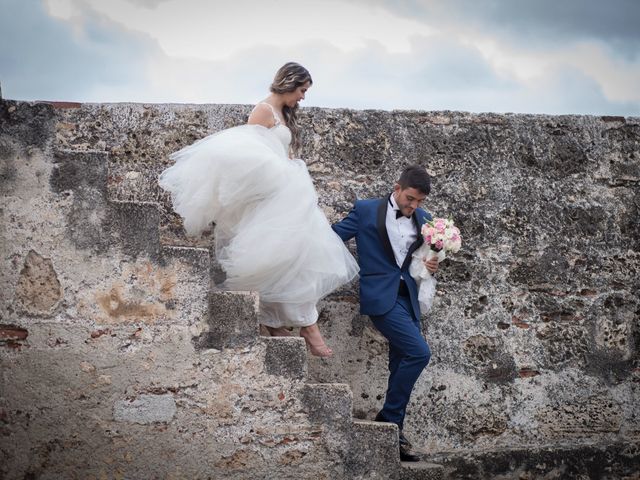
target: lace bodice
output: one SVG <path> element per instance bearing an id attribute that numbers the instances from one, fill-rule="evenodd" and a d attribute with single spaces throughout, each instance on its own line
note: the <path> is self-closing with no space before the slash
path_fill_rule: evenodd
<path id="1" fill-rule="evenodd" d="M 274 132 L 274 133 L 282 143 L 287 152 L 292 139 L 291 132 L 284 122 L 277 113 L 274 107 L 270 104 L 266 102 L 261 102 L 258 104 L 263 104 L 268 105 L 272 112 L 275 124 L 270 130 Z"/>

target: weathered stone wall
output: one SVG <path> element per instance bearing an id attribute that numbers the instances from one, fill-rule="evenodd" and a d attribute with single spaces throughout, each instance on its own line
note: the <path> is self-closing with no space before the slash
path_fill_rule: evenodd
<path id="1" fill-rule="evenodd" d="M 394 448 L 398 430 L 387 425 L 352 422 L 352 395 L 347 385 L 319 385 L 309 382 L 303 339 L 261 339 L 258 334 L 256 294 L 248 292 L 219 292 L 209 279 L 216 270 L 208 249 L 159 241 L 172 234 L 161 235 L 163 212 L 148 196 L 131 203 L 118 197 L 119 176 L 114 148 L 79 143 L 80 135 L 65 143 L 70 128 L 89 128 L 88 135 L 102 144 L 122 128 L 117 119 L 131 121 L 127 107 L 119 107 L 103 118 L 89 106 L 87 124 L 68 122 L 68 111 L 43 104 L 0 102 L 1 213 L 0 246 L 1 271 L 0 290 L 0 478 L 190 478 L 397 478 L 402 470 Z M 137 133 L 123 131 L 123 143 L 135 141 Z M 141 151 L 122 153 L 132 161 Z M 127 169 L 124 179 L 139 179 Z M 442 468 L 425 468 L 439 476 Z M 95 132 L 102 121 L 105 132 Z"/>
<path id="2" fill-rule="evenodd" d="M 366 318 L 358 314 L 357 284 L 344 288 L 322 301 L 320 324 L 336 354 L 331 360 L 310 359 L 307 373 L 297 343 L 285 349 L 255 337 L 251 300 L 227 297 L 214 286 L 224 275 L 210 257 L 211 235 L 188 240 L 156 184 L 156 176 L 168 163 L 168 154 L 211 132 L 244 122 L 250 106 L 36 104 L 2 101 L 0 116 L 0 142 L 2 210 L 0 358 L 3 367 L 0 397 L 0 439 L 7 472 L 53 477 L 71 471 L 134 477 L 143 473 L 150 458 L 168 458 L 176 470 L 167 470 L 165 461 L 148 475 L 204 478 L 208 475 L 305 478 L 323 470 L 332 478 L 366 475 L 360 450 L 340 454 L 360 433 L 334 425 L 330 412 L 317 418 L 324 392 L 309 395 L 305 381 L 349 384 L 350 390 L 338 411 L 352 404 L 356 418 L 373 418 L 386 388 L 386 344 Z M 453 465 L 450 470 L 478 479 L 509 460 L 469 461 L 460 456 L 512 450 L 552 463 L 545 451 L 568 451 L 608 460 L 621 473 L 638 471 L 640 340 L 638 287 L 639 241 L 640 119 L 417 112 L 395 112 L 304 109 L 304 151 L 326 215 L 334 222 L 347 213 L 355 198 L 385 196 L 405 163 L 423 162 L 434 176 L 426 208 L 437 215 L 452 215 L 463 232 L 463 250 L 442 265 L 434 311 L 422 321 L 434 356 L 414 392 L 406 425 L 407 435 L 422 449 Z M 213 313 L 232 310 L 231 325 Z M 622 458 L 609 453 L 612 445 L 624 445 Z"/>
<path id="3" fill-rule="evenodd" d="M 407 427 L 410 438 L 420 438 L 427 450 L 468 449 L 601 442 L 637 438 L 640 433 L 639 383 L 640 379 L 640 270 L 640 119 L 506 115 L 474 115 L 457 113 L 313 111 L 310 115 L 315 141 L 306 154 L 319 163 L 311 166 L 331 220 L 338 220 L 354 197 L 383 196 L 405 162 L 423 162 L 435 177 L 426 208 L 439 215 L 452 215 L 463 231 L 463 250 L 442 266 L 436 306 L 422 324 L 433 353 L 432 362 L 419 381 L 409 412 Z M 354 390 L 356 414 L 371 417 L 379 407 L 385 388 L 385 345 L 366 319 L 357 315 L 356 297 L 348 293 L 327 300 L 323 310 L 323 329 L 329 332 L 343 362 L 313 362 L 312 373 L 322 380 L 347 381 Z"/>

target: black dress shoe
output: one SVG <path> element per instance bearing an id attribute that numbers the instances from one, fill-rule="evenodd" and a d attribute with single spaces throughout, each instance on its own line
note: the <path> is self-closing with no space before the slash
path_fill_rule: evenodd
<path id="1" fill-rule="evenodd" d="M 374 421 L 379 422 L 393 423 L 388 420 L 383 416 L 382 411 L 379 411 L 374 420 Z"/>
<path id="2" fill-rule="evenodd" d="M 401 445 L 400 450 L 400 460 L 404 462 L 416 462 L 420 461 L 420 457 L 417 456 L 413 454 L 408 451 L 405 451 Z"/>
<path id="3" fill-rule="evenodd" d="M 409 442 L 401 431 L 399 434 L 399 445 L 400 457 L 401 461 L 412 462 L 416 462 L 420 461 L 420 457 L 416 456 L 417 455 L 411 453 L 412 444 Z"/>
<path id="4" fill-rule="evenodd" d="M 399 434 L 399 442 L 402 447 L 403 445 L 409 448 L 409 449 L 412 448 L 412 445 L 404 435 L 402 431 L 400 431 Z"/>

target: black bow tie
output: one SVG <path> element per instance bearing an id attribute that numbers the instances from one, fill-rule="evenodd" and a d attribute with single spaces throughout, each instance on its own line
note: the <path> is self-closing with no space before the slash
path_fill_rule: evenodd
<path id="1" fill-rule="evenodd" d="M 400 211 L 402 210 L 397 210 L 395 211 L 396 215 L 396 219 L 397 219 L 404 216 L 402 212 Z M 405 218 L 409 218 L 411 217 L 407 217 Z"/>

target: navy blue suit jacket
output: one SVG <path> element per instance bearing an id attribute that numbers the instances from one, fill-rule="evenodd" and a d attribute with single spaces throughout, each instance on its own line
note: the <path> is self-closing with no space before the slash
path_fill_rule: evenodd
<path id="1" fill-rule="evenodd" d="M 332 226 L 333 230 L 345 241 L 355 237 L 360 268 L 360 314 L 378 316 L 383 315 L 390 311 L 396 303 L 401 276 L 405 279 L 408 288 L 415 318 L 420 319 L 420 310 L 416 283 L 408 271 L 412 254 L 424 241 L 419 233 L 422 225 L 433 218 L 429 213 L 418 207 L 412 217 L 417 226 L 418 238 L 410 247 L 402 266 L 398 267 L 388 235 L 386 227 L 386 217 L 388 197 L 380 199 L 358 200 L 347 217 Z"/>

